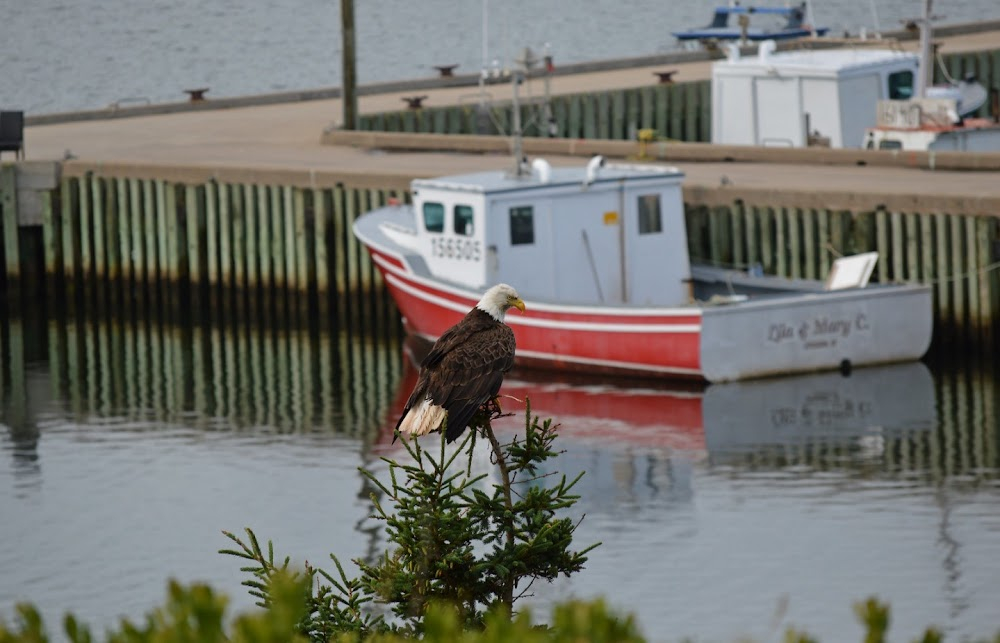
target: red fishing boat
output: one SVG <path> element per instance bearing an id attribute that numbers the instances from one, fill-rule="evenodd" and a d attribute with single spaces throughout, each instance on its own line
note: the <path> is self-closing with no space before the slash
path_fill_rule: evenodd
<path id="1" fill-rule="evenodd" d="M 687 378 L 713 382 L 920 359 L 931 339 L 931 290 L 923 285 L 867 284 L 875 259 L 874 253 L 840 259 L 827 281 L 796 280 L 690 264 L 681 190 L 682 175 L 676 168 L 648 165 L 608 165 L 598 156 L 584 167 L 554 168 L 542 160 L 515 169 L 412 181 L 413 204 L 391 204 L 358 217 L 353 230 L 369 251 L 401 313 L 407 332 L 432 341 L 475 305 L 486 288 L 501 281 L 515 286 L 529 310 L 505 317 L 516 335 L 518 364 L 567 371 Z"/>

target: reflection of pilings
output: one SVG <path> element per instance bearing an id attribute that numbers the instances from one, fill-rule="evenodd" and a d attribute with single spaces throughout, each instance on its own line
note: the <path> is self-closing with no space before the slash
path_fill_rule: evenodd
<path id="1" fill-rule="evenodd" d="M 995 405 L 996 390 L 969 387 L 970 381 L 981 378 L 970 371 L 956 370 L 936 377 L 936 393 L 940 421 L 932 431 L 910 440 L 899 440 L 887 445 L 886 456 L 890 468 L 905 471 L 927 472 L 935 481 L 955 476 L 976 475 L 980 471 L 1000 466 L 995 447 L 989 448 L 988 442 L 996 440 L 996 417 L 984 422 L 974 421 L 972 410 Z"/>
<path id="2" fill-rule="evenodd" d="M 120 312 L 125 307 L 178 319 L 235 318 L 302 324 L 312 315 L 324 319 L 333 310 L 341 322 L 361 315 L 365 323 L 376 323 L 384 302 L 356 301 L 357 294 L 383 291 L 382 280 L 350 229 L 355 218 L 392 198 L 409 198 L 395 190 L 342 187 L 319 188 L 233 183 L 178 184 L 163 180 L 90 175 L 83 177 L 63 177 L 58 207 L 52 213 L 45 260 L 46 272 L 72 306 Z"/>
<path id="3" fill-rule="evenodd" d="M 10 405 L 2 405 L 9 410 L 10 415 L 4 419 L 10 426 L 15 427 L 24 423 L 26 416 L 25 361 L 25 350 L 24 325 L 21 320 L 12 319 L 1 328 L 3 340 L 0 344 L 0 400 L 2 400 L 5 392 Z M 5 383 L 7 388 L 1 385 Z"/>
<path id="4" fill-rule="evenodd" d="M 237 428 L 271 426 L 282 432 L 331 431 L 364 437 L 380 426 L 401 375 L 401 338 L 399 332 L 376 335 L 356 328 L 336 330 L 261 328 L 244 324 L 182 326 L 143 316 L 105 320 L 73 318 L 48 322 L 48 349 L 55 396 L 66 398 L 68 408 L 78 417 L 125 415 L 145 421 L 176 422 L 208 428 Z"/>
<path id="5" fill-rule="evenodd" d="M 30 477 L 39 471 L 38 441 L 40 433 L 36 417 L 36 410 L 32 402 L 31 386 L 24 368 L 31 352 L 28 346 L 32 341 L 26 337 L 32 332 L 28 324 L 18 319 L 0 322 L 0 434 L 10 445 L 3 450 L 9 452 L 13 460 L 12 470 L 16 478 L 22 478 L 18 485 L 23 484 L 24 475 Z"/>
<path id="6" fill-rule="evenodd" d="M 9 351 L 9 319 L 4 300 L 0 297 L 0 406 L 2 408 L 6 390 L 6 383 L 9 378 L 7 369 L 11 368 L 11 373 L 13 373 Z"/>
<path id="7" fill-rule="evenodd" d="M 996 384 L 996 373 L 981 369 L 971 369 L 967 371 L 958 371 L 936 380 L 937 397 L 942 420 L 939 431 L 933 436 L 931 467 L 939 477 L 949 477 L 957 475 L 976 475 L 979 471 L 1000 467 L 1000 418 L 998 414 L 998 403 L 1000 391 Z"/>
<path id="8" fill-rule="evenodd" d="M 904 282 L 933 284 L 935 305 L 935 340 L 938 345 L 958 340 L 970 341 L 990 352 L 1000 325 L 1000 278 L 994 246 L 1000 239 L 1000 226 L 996 217 L 968 216 L 957 214 L 888 212 L 882 209 L 867 212 L 751 205 L 738 201 L 728 205 L 707 206 L 687 204 L 685 211 L 691 260 L 740 269 L 759 263 L 766 273 L 793 278 L 824 279 L 833 260 L 840 256 L 875 250 L 880 254 L 873 280 L 881 283 Z"/>

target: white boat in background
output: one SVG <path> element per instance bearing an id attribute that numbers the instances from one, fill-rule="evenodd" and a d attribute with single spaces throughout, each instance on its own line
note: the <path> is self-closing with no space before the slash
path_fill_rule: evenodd
<path id="1" fill-rule="evenodd" d="M 996 120 L 985 118 L 974 118 L 968 115 L 977 111 L 979 105 L 963 104 L 962 98 L 954 96 L 961 93 L 966 85 L 973 92 L 986 94 L 981 84 L 971 81 L 963 81 L 962 85 L 929 92 L 932 97 L 903 100 L 880 100 L 877 104 L 877 118 L 875 126 L 866 129 L 864 143 L 865 149 L 976 152 L 1000 152 L 1000 125 Z"/>
<path id="2" fill-rule="evenodd" d="M 913 95 L 903 99 L 877 101 L 876 124 L 866 129 L 864 147 L 868 149 L 980 152 L 1000 152 L 1000 106 L 994 98 L 992 119 L 972 117 L 987 102 L 988 94 L 986 88 L 971 76 L 958 80 L 950 79 L 946 85 L 932 85 L 933 58 L 931 38 L 931 0 L 925 0 L 923 16 L 918 22 L 921 40 L 919 73 Z"/>
<path id="3" fill-rule="evenodd" d="M 876 105 L 879 100 L 911 97 L 919 68 L 919 57 L 913 53 L 881 48 L 871 48 L 775 51 L 775 42 L 767 41 L 760 44 L 757 56 L 740 57 L 738 48 L 730 48 L 728 59 L 712 63 L 712 142 L 717 144 L 777 147 L 803 147 L 815 145 L 835 148 L 860 147 L 867 128 L 876 125 Z"/>
<path id="4" fill-rule="evenodd" d="M 683 175 L 676 168 L 650 165 L 607 165 L 599 156 L 584 167 L 553 168 L 542 159 L 513 169 L 412 181 L 413 205 L 391 204 L 358 217 L 353 228 L 381 272 L 411 334 L 433 341 L 476 304 L 485 288 L 502 281 L 513 285 L 527 304 L 527 313 L 505 317 L 517 337 L 517 364 L 569 371 L 686 378 L 716 382 L 920 359 L 928 348 L 932 332 L 931 288 L 921 285 L 867 284 L 876 258 L 873 253 L 839 259 L 826 282 L 789 279 L 690 264 L 681 189 Z"/>
<path id="5" fill-rule="evenodd" d="M 987 99 L 987 90 L 972 77 L 931 87 L 930 2 L 926 1 L 925 18 L 920 21 L 922 42 L 920 54 L 884 47 L 874 47 L 776 52 L 773 40 L 760 43 L 757 56 L 741 57 L 738 48 L 730 47 L 728 59 L 712 64 L 712 143 L 724 144 L 790 147 L 820 146 L 838 148 L 992 152 L 1000 151 L 1000 113 L 989 119 L 971 117 Z"/>

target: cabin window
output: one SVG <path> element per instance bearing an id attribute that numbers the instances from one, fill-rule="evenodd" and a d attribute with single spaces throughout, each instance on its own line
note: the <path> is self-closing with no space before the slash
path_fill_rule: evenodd
<path id="1" fill-rule="evenodd" d="M 454 233 L 465 236 L 472 236 L 474 232 L 473 215 L 473 207 L 466 205 L 456 205 L 454 209 Z"/>
<path id="2" fill-rule="evenodd" d="M 639 234 L 650 234 L 662 232 L 662 220 L 659 194 L 650 194 L 638 196 L 638 230 Z"/>
<path id="3" fill-rule="evenodd" d="M 423 204 L 423 216 L 425 228 L 428 232 L 434 232 L 439 233 L 443 232 L 444 228 L 445 208 L 441 203 L 428 202 Z"/>
<path id="4" fill-rule="evenodd" d="M 532 206 L 511 207 L 510 212 L 511 245 L 515 245 L 534 244 L 533 210 Z"/>
<path id="5" fill-rule="evenodd" d="M 900 141 L 891 139 L 885 139 L 879 142 L 879 150 L 898 150 L 902 149 L 902 144 Z"/>
<path id="6" fill-rule="evenodd" d="M 913 97 L 914 75 L 912 71 L 900 71 L 888 75 L 888 93 L 890 99 L 908 99 Z"/>

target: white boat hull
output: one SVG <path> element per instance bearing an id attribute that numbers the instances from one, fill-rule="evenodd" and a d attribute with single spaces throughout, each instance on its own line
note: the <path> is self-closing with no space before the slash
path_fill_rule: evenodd
<path id="1" fill-rule="evenodd" d="M 702 374 L 708 381 L 721 382 L 776 375 L 919 359 L 928 349 L 932 334 L 930 288 L 899 286 L 809 294 L 745 302 L 735 305 L 712 307 L 703 309 L 700 350 Z"/>

